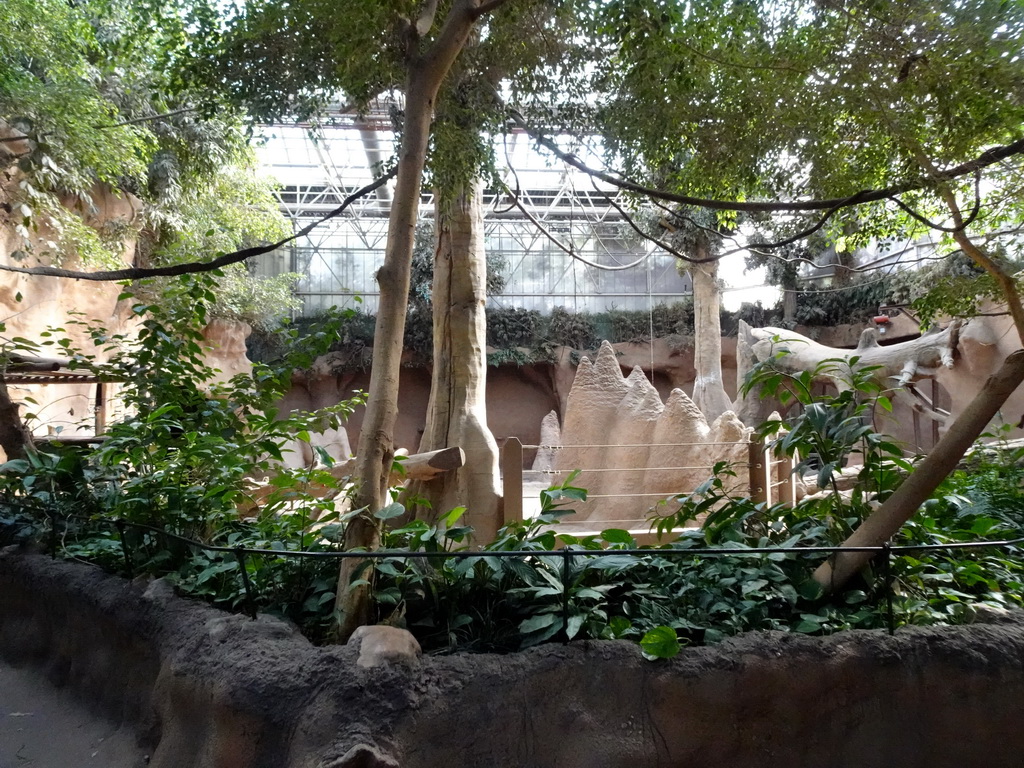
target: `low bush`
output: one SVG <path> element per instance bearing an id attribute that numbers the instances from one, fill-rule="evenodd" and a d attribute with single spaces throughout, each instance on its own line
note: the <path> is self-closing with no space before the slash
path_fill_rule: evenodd
<path id="1" fill-rule="evenodd" d="M 573 476 L 542 493 L 542 512 L 538 518 L 505 526 L 479 554 L 468 552 L 461 507 L 430 523 L 419 519 L 389 528 L 406 511 L 396 503 L 376 512 L 384 550 L 366 558 L 353 584 L 371 583 L 378 620 L 410 628 L 428 651 L 511 651 L 550 641 L 595 638 L 635 639 L 651 658 L 670 656 L 687 644 L 710 643 L 746 630 L 774 630 L 821 634 L 847 629 L 970 621 L 979 605 L 1002 609 L 1021 606 L 1024 571 L 1013 547 L 933 549 L 923 547 L 1020 538 L 1023 451 L 1003 441 L 975 451 L 898 534 L 890 559 L 881 554 L 847 589 L 826 597 L 810 575 L 824 555 L 807 548 L 837 546 L 913 467 L 895 445 L 871 428 L 871 410 L 889 403 L 878 382 L 855 360 L 826 362 L 817 372 L 786 374 L 769 362 L 755 371 L 749 385 L 803 406 L 790 422 L 768 422 L 759 432 L 780 453 L 800 456 L 796 471 L 813 476 L 824 491 L 792 507 L 760 504 L 731 492 L 733 468 L 723 464 L 693 493 L 664 500 L 652 525 L 662 533 L 662 545 L 639 547 L 629 532 L 615 528 L 582 538 L 554 531 L 569 502 L 587 497 Z M 93 338 L 110 353 L 106 363 L 80 353 L 74 357 L 81 368 L 125 379 L 128 417 L 110 428 L 110 438 L 92 452 L 46 446 L 0 468 L 0 544 L 34 539 L 53 551 L 133 576 L 144 573 L 167 578 L 182 592 L 230 610 L 263 610 L 295 621 L 314 641 L 328 640 L 338 575 L 337 549 L 351 512 L 339 516 L 332 503 L 305 491 L 312 484 L 338 484 L 326 470 L 278 471 L 270 501 L 258 514 L 240 518 L 237 508 L 246 475 L 280 460 L 285 439 L 338 423 L 353 402 L 316 414 L 277 415 L 272 406 L 294 367 L 306 365 L 318 351 L 285 344 L 280 367 L 257 366 L 254 374 L 219 385 L 203 361 L 194 328 L 207 298 L 202 283 L 190 286 L 195 317 L 176 317 L 159 308 L 136 306 L 142 329 L 137 339 L 106 338 L 98 328 Z M 841 492 L 833 478 L 855 452 L 865 461 L 853 492 Z M 830 398 L 811 397 L 813 378 L 825 374 L 845 380 L 842 392 Z"/>

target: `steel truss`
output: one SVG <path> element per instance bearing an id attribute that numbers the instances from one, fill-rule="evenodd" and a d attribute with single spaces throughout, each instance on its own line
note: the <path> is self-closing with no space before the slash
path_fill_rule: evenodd
<path id="1" fill-rule="evenodd" d="M 512 133 L 499 140 L 498 155 L 506 163 L 500 174 L 507 189 L 487 188 L 484 193 L 486 249 L 504 271 L 505 291 L 490 298 L 491 306 L 532 308 L 546 313 L 559 306 L 574 311 L 598 312 L 613 309 L 649 310 L 655 304 L 670 303 L 691 292 L 689 278 L 678 273 L 675 258 L 635 235 L 607 199 L 617 199 L 621 193 L 608 187 L 593 187 L 589 178 L 562 164 L 555 165 L 531 148 L 526 134 Z M 393 156 L 395 137 L 382 107 L 366 119 L 342 118 L 333 125 L 267 126 L 264 130 L 265 143 L 259 151 L 264 168 L 282 184 L 276 193 L 282 210 L 296 229 L 337 207 L 345 197 L 373 179 L 372 169 Z M 301 314 L 313 315 L 335 305 L 376 312 L 378 294 L 374 276 L 383 261 L 391 193 L 386 187 L 352 205 L 345 214 L 322 225 L 292 247 L 262 257 L 256 273 L 271 276 L 293 271 L 303 275 L 296 288 L 303 303 Z M 585 264 L 560 248 L 519 209 L 508 189 L 514 189 L 521 206 L 569 251 L 596 266 Z M 421 195 L 420 220 L 430 222 L 434 215 L 433 194 L 428 189 Z M 634 269 L 603 271 L 600 266 L 617 267 L 639 261 Z"/>

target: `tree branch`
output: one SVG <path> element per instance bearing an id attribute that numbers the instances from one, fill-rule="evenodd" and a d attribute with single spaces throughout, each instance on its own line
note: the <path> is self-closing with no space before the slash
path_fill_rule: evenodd
<path id="1" fill-rule="evenodd" d="M 926 226 L 932 229 L 946 233 L 955 233 L 965 229 L 975 221 L 980 213 L 981 207 L 981 201 L 980 186 L 981 174 L 980 170 L 975 172 L 975 199 L 970 214 L 954 227 L 947 227 L 934 222 L 895 196 L 890 199 L 910 216 Z"/>
<path id="2" fill-rule="evenodd" d="M 438 0 L 425 0 L 422 11 L 417 19 L 414 27 L 417 35 L 421 38 L 427 34 L 433 25 L 438 5 Z"/>
<path id="3" fill-rule="evenodd" d="M 45 266 L 26 268 L 0 264 L 0 271 L 102 282 L 111 281 L 136 280 L 154 277 L 170 277 L 212 271 L 262 254 L 271 252 L 309 233 L 319 225 L 342 214 L 351 204 L 382 186 L 397 174 L 397 165 L 384 175 L 350 195 L 337 208 L 288 237 L 272 244 L 252 247 L 224 254 L 208 262 L 196 262 L 151 268 L 127 268 L 118 270 L 95 272 L 81 272 Z"/>
<path id="4" fill-rule="evenodd" d="M 602 265 L 592 262 L 576 253 L 574 249 L 564 244 L 539 220 L 519 201 L 518 190 L 513 196 L 513 206 L 519 209 L 549 241 L 572 258 L 594 268 L 605 271 L 619 271 L 634 268 L 648 258 L 648 253 L 627 265 Z M 511 191 L 506 184 L 506 190 Z"/>
<path id="5" fill-rule="evenodd" d="M 826 210 L 830 216 L 841 208 L 885 200 L 906 192 L 928 187 L 938 181 L 949 181 L 975 172 L 1010 157 L 1024 154 L 1024 139 L 988 150 L 974 159 L 928 177 L 906 182 L 881 189 L 865 189 L 843 198 L 819 199 L 794 201 L 750 202 L 730 201 L 677 194 L 645 186 L 589 167 L 573 153 L 562 151 L 556 143 L 528 124 L 522 114 L 513 108 L 507 107 L 510 117 L 522 130 L 564 162 L 579 170 L 618 188 L 645 196 L 682 204 L 711 209 L 750 212 L 784 212 Z"/>
<path id="6" fill-rule="evenodd" d="M 482 3 L 472 11 L 473 18 L 476 19 L 488 13 L 492 12 L 506 3 L 508 0 L 488 0 Z"/>
<path id="7" fill-rule="evenodd" d="M 134 118 L 111 124 L 98 124 L 91 126 L 94 130 L 108 130 L 135 124 L 167 118 L 182 114 L 199 111 L 199 107 L 187 107 L 168 112 L 149 116 Z M 8 137 L 0 137 L 0 143 L 30 140 L 38 140 L 39 137 L 27 134 L 22 136 Z"/>
<path id="8" fill-rule="evenodd" d="M 200 107 L 186 107 L 165 113 L 143 117 L 135 118 L 108 125 L 94 125 L 93 128 L 101 130 L 106 130 L 145 122 L 152 121 L 198 111 Z"/>
<path id="9" fill-rule="evenodd" d="M 629 226 L 633 230 L 643 238 L 653 243 L 675 257 L 690 264 L 702 264 L 720 261 L 724 254 L 717 255 L 704 258 L 695 258 L 687 256 L 676 250 L 663 241 L 645 232 L 625 210 L 608 194 L 596 186 L 596 180 L 592 179 L 594 189 L 605 198 L 606 202 L 616 210 L 624 219 Z"/>

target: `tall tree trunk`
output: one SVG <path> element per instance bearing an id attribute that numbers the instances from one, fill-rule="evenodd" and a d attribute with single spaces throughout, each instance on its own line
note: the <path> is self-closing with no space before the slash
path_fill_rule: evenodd
<path id="1" fill-rule="evenodd" d="M 468 39 L 479 13 L 475 0 L 456 0 L 429 51 L 410 53 L 405 91 L 406 104 L 398 171 L 389 224 L 384 263 L 376 275 L 380 290 L 367 403 L 356 455 L 354 508 L 365 510 L 349 523 L 345 537 L 345 547 L 375 549 L 379 544 L 378 522 L 372 515 L 383 507 L 394 453 L 393 431 L 398 411 L 398 385 L 410 280 L 414 235 L 432 115 L 439 88 Z M 357 627 L 369 622 L 370 598 L 368 585 L 350 586 L 359 564 L 354 558 L 345 558 L 340 569 L 335 609 L 336 639 L 345 641 Z M 417 30 L 407 29 L 412 50 L 418 47 Z"/>
<path id="2" fill-rule="evenodd" d="M 692 278 L 694 303 L 694 329 L 695 337 L 694 362 L 696 373 L 692 399 L 710 423 L 731 408 L 731 402 L 724 388 L 721 360 L 722 351 L 720 310 L 721 296 L 717 280 L 718 261 L 692 264 L 689 269 Z M 706 248 L 698 248 L 695 255 L 699 258 L 707 258 L 710 254 Z"/>
<path id="3" fill-rule="evenodd" d="M 500 506 L 497 444 L 487 426 L 485 396 L 486 374 L 486 267 L 481 200 L 482 184 L 476 183 L 471 190 L 460 190 L 453 198 L 439 192 L 436 196 L 437 246 L 435 254 L 432 295 L 433 309 L 433 373 L 425 430 L 418 450 L 423 452 L 458 446 L 466 453 L 466 465 L 428 482 L 413 483 L 412 492 L 430 502 L 426 515 L 434 519 L 459 505 L 467 506 L 465 522 L 474 528 L 473 541 L 479 545 L 493 539 L 500 525 Z"/>
<path id="4" fill-rule="evenodd" d="M 786 282 L 782 284 L 783 325 L 786 327 L 792 327 L 795 323 L 795 319 L 798 295 L 795 281 L 787 286 Z"/>

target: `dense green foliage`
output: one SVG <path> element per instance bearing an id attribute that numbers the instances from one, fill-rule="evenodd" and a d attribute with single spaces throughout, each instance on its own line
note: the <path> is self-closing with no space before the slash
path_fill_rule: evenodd
<path id="1" fill-rule="evenodd" d="M 817 634 L 845 629 L 971 621 L 980 604 L 1000 609 L 1020 606 L 1024 569 L 1013 551 L 1004 548 L 894 552 L 888 573 L 878 561 L 846 590 L 826 599 L 809 575 L 822 556 L 799 548 L 836 546 L 911 466 L 896 446 L 870 427 L 870 412 L 889 403 L 870 373 L 855 361 L 825 363 L 821 372 L 782 375 L 770 362 L 756 371 L 750 385 L 805 406 L 789 423 L 767 422 L 761 433 L 781 453 L 800 452 L 798 471 L 825 491 L 793 507 L 757 505 L 737 491 L 733 469 L 723 463 L 702 487 L 659 504 L 653 522 L 665 543 L 641 548 L 625 530 L 611 529 L 584 538 L 554 531 L 569 502 L 587 497 L 572 476 L 542 494 L 541 516 L 505 526 L 478 556 L 466 557 L 463 507 L 452 510 L 434 524 L 419 520 L 388 527 L 405 509 L 396 503 L 374 513 L 386 558 L 364 572 L 372 585 L 378 620 L 409 627 L 428 650 L 513 650 L 560 639 L 621 638 L 637 640 L 650 658 L 669 657 L 686 645 L 709 643 L 743 631 L 766 629 Z M 233 610 L 263 609 L 294 620 L 314 639 L 326 640 L 338 564 L 328 558 L 288 557 L 288 551 L 331 553 L 356 510 L 339 516 L 332 501 L 310 494 L 308 483 L 339 484 L 324 470 L 281 471 L 268 505 L 248 518 L 237 513 L 245 475 L 276 462 L 287 436 L 337 423 L 351 405 L 343 402 L 330 413 L 279 415 L 269 408 L 298 359 L 220 384 L 201 360 L 199 338 L 189 330 L 213 297 L 205 284 L 184 287 L 196 317 L 137 304 L 142 329 L 137 341 L 94 335 L 98 344 L 113 347 L 109 365 L 78 354 L 78 365 L 106 376 L 143 371 L 125 385 L 129 412 L 100 447 L 86 453 L 49 447 L 4 467 L 0 484 L 0 539 L 35 538 L 64 555 L 98 562 L 113 570 L 167 577 L 183 592 Z M 1021 449 L 999 442 L 973 456 L 915 516 L 893 545 L 925 545 L 1018 537 L 1023 529 Z M 853 492 L 838 491 L 833 478 L 856 450 L 865 462 Z M 846 382 L 847 387 L 831 398 L 811 397 L 811 378 L 824 372 Z M 205 551 L 168 534 L 210 544 L 266 550 L 255 555 Z M 253 603 L 241 578 L 244 566 Z"/>
<path id="2" fill-rule="evenodd" d="M 176 300 L 152 306 L 136 301 L 131 308 L 140 324 L 132 336 L 111 335 L 94 323 L 88 330 L 103 359 L 89 351 L 75 349 L 59 329 L 46 333 L 42 350 L 52 347 L 71 357 L 74 368 L 120 384 L 118 398 L 124 417 L 109 426 L 104 441 L 91 450 L 45 444 L 24 459 L 6 462 L 0 473 L 0 503 L 5 521 L 16 518 L 37 528 L 60 533 L 65 553 L 123 567 L 116 529 L 95 524 L 117 520 L 151 527 L 153 532 L 128 529 L 135 569 L 171 576 L 184 593 L 210 597 L 234 609 L 238 604 L 233 588 L 224 596 L 224 584 L 231 584 L 237 563 L 218 559 L 160 535 L 160 531 L 217 545 L 304 548 L 317 544 L 309 529 L 315 517 L 324 525 L 335 514 L 333 501 L 309 490 L 311 485 L 337 492 L 342 484 L 323 468 L 333 461 L 320 451 L 320 469 L 286 469 L 282 452 L 314 432 L 337 427 L 360 401 L 360 395 L 314 413 L 279 413 L 276 404 L 290 385 L 293 369 L 307 367 L 335 333 L 329 323 L 299 340 L 292 329 L 282 329 L 288 353 L 276 368 L 256 363 L 251 374 L 240 374 L 228 379 L 205 362 L 202 329 L 211 304 L 218 300 L 210 277 L 175 282 Z M 255 479 L 274 478 L 266 502 L 257 508 L 247 501 Z M 266 569 L 252 578 L 266 590 L 262 577 L 291 584 L 297 577 Z M 37 352 L 40 348 L 21 339 L 5 352 Z M 249 507 L 251 517 L 243 519 L 239 510 Z"/>
<path id="3" fill-rule="evenodd" d="M 73 4 L 54 0 L 10 0 L 0 10 L 0 127 L 27 141 L 0 143 L 0 170 L 7 174 L 0 191 L 8 215 L 0 218 L 19 238 L 14 258 L 62 265 L 77 257 L 85 267 L 121 267 L 128 247 L 137 265 L 164 265 L 194 260 L 283 237 L 287 230 L 266 181 L 258 177 L 240 118 L 227 109 L 214 109 L 208 93 L 200 92 L 179 76 L 192 33 L 207 26 L 215 8 L 204 0 L 90 0 Z M 289 302 L 278 286 L 262 286 L 240 266 L 218 290 L 221 299 L 212 312 L 262 322 L 287 309 Z M 105 196 L 130 197 L 132 214 L 111 219 L 96 206 Z M 263 306 L 243 309 L 246 293 L 263 292 Z"/>
<path id="4" fill-rule="evenodd" d="M 687 299 L 673 304 L 658 304 L 650 310 L 611 310 L 602 313 L 572 312 L 564 308 L 557 308 L 549 315 L 517 307 L 487 309 L 488 363 L 494 365 L 552 362 L 555 348 L 565 346 L 581 353 L 596 351 L 602 341 L 648 343 L 653 338 L 667 339 L 674 348 L 683 349 L 693 344 L 693 310 L 691 301 Z M 342 353 L 336 362 L 339 370 L 362 370 L 369 366 L 374 334 L 375 316 L 359 312 L 342 319 L 338 338 L 331 346 L 332 351 Z M 428 363 L 432 354 L 430 312 L 417 308 L 407 316 L 405 343 L 411 366 Z M 744 304 L 738 312 L 721 311 L 723 335 L 735 336 L 739 319 L 756 326 L 769 325 L 782 318 L 779 314 L 756 305 Z M 254 359 L 271 361 L 281 350 L 273 346 L 273 333 L 269 329 L 256 331 L 249 339 L 249 354 Z M 315 318 L 296 320 L 297 329 L 316 324 Z M 866 314 L 874 314 L 877 304 L 861 310 Z M 813 301 L 808 301 L 807 308 L 816 306 Z"/>
<path id="5" fill-rule="evenodd" d="M 494 165 L 487 133 L 505 129 L 498 93 L 507 92 L 537 125 L 603 137 L 609 165 L 676 191 L 735 199 L 837 197 L 931 175 L 1020 136 L 1023 7 L 1007 2 L 700 3 L 618 0 L 592 4 L 525 0 L 496 7 L 458 58 L 438 98 L 427 173 L 448 195 Z M 30 138 L 8 211 L 26 244 L 41 221 L 59 234 L 45 250 L 94 258 L 116 254 L 130 227 L 90 232 L 82 218 L 97 183 L 135 195 L 149 206 L 140 224 L 151 260 L 184 258 L 267 236 L 260 217 L 239 223 L 257 201 L 219 169 L 245 157 L 236 123 L 214 119 L 210 99 L 232 100 L 256 117 L 314 116 L 339 97 L 365 109 L 373 98 L 402 88 L 413 53 L 437 41 L 438 24 L 414 40 L 409 31 L 418 3 L 357 0 L 343 10 L 322 0 L 257 1 L 235 6 L 224 20 L 206 2 L 6 2 L 0 9 L 0 118 Z M 545 514 L 537 521 L 505 527 L 490 548 L 544 551 L 562 543 L 572 554 L 472 560 L 457 554 L 467 532 L 453 510 L 438 527 L 416 522 L 386 533 L 385 544 L 436 553 L 432 561 L 397 555 L 371 572 L 380 618 L 409 624 L 430 648 L 510 649 L 560 637 L 634 637 L 652 657 L 740 631 L 768 628 L 817 633 L 884 623 L 878 601 L 894 587 L 871 578 L 826 602 L 807 585 L 808 560 L 798 552 L 744 553 L 754 546 L 835 545 L 891 487 L 904 459 L 865 423 L 868 408 L 886 403 L 854 369 L 848 389 L 829 402 L 809 402 L 809 382 L 799 377 L 764 387 L 806 399 L 778 450 L 798 450 L 826 493 L 793 509 L 765 509 L 731 493 L 727 466 L 695 493 L 668 502 L 664 530 L 700 516 L 703 524 L 638 557 L 614 552 L 634 545 L 624 530 L 578 540 L 546 529 L 558 516 L 557 501 L 585 493 L 567 484 L 547 492 Z M 278 456 L 285 430 L 322 423 L 305 419 L 287 425 L 265 406 L 301 360 L 220 387 L 202 367 L 197 336 L 176 319 L 215 300 L 207 286 L 156 307 L 135 306 L 142 327 L 138 340 L 93 336 L 113 354 L 110 370 L 83 353 L 76 358 L 83 368 L 129 374 L 125 394 L 131 412 L 97 451 L 83 455 L 46 449 L 5 467 L 0 508 L 6 520 L 39 528 L 54 549 L 121 567 L 152 573 L 171 576 L 183 590 L 231 607 L 244 602 L 238 575 L 244 566 L 263 605 L 317 630 L 334 595 L 325 568 L 271 553 L 246 561 L 200 552 L 156 532 L 97 535 L 92 524 L 121 520 L 234 546 L 331 550 L 346 522 L 307 497 L 286 508 L 285 496 L 302 496 L 303 473 L 285 473 L 277 503 L 251 521 L 236 519 L 244 472 Z M 1021 569 L 1015 558 L 974 550 L 954 555 L 925 550 L 895 560 L 897 619 L 924 622 L 968 620 L 970 602 L 1017 605 Z M 914 544 L 1017 534 L 1017 476 L 982 460 L 966 475 L 951 478 L 901 535 Z M 494 322 L 495 361 L 525 362 L 551 342 L 589 350 L 608 326 L 629 339 L 644 338 L 644 318 L 616 312 L 601 320 L 563 311 L 546 318 L 517 312 Z M 875 236 L 940 226 L 952 213 L 937 184 L 832 220 L 824 230 L 841 254 Z M 1013 233 L 1020 216 L 1016 157 L 986 173 L 973 228 Z M 831 479 L 855 449 L 866 458 L 860 484 L 847 499 Z M 685 307 L 664 309 L 658 329 L 686 338 Z M 350 319 L 351 358 L 364 360 L 366 317 Z M 948 190 L 970 202 L 975 182 L 964 177 Z M 381 525 L 404 511 L 394 506 L 368 511 Z M 819 307 L 824 322 L 840 315 L 823 292 Z M 960 282 L 940 302 L 965 300 Z M 78 199 L 79 211 L 57 203 L 61 194 Z M 413 347 L 425 344 L 422 324 L 411 333 Z M 239 205 L 217 205 L 241 188 Z M 441 1 L 439 18 L 455 6 Z"/>
<path id="6" fill-rule="evenodd" d="M 679 302 L 654 305 L 651 310 L 611 310 L 599 313 L 577 312 L 558 307 L 548 315 L 515 306 L 486 309 L 487 324 L 488 362 L 492 365 L 516 364 L 521 365 L 550 362 L 557 347 L 568 347 L 580 353 L 595 352 L 603 339 L 615 343 L 648 343 L 652 339 L 665 339 L 676 350 L 693 346 L 693 308 L 691 299 L 686 297 Z M 893 294 L 893 280 L 865 279 L 862 285 L 855 282 L 848 290 L 808 290 L 801 293 L 795 318 L 797 324 L 807 326 L 813 335 L 815 329 L 865 321 L 877 314 L 879 306 L 895 302 L 905 294 Z M 375 316 L 361 311 L 342 319 L 338 338 L 331 344 L 331 350 L 342 354 L 336 361 L 338 371 L 364 370 L 369 367 L 374 335 Z M 407 318 L 405 340 L 410 365 L 428 364 L 432 353 L 431 319 L 430 304 L 411 299 L 412 308 Z M 783 326 L 781 305 L 766 309 L 759 304 L 744 304 L 736 311 L 721 309 L 722 336 L 735 337 L 740 319 L 754 327 Z M 252 359 L 272 361 L 282 350 L 273 346 L 274 335 L 271 328 L 256 329 L 249 339 L 249 354 Z M 316 318 L 295 320 L 297 329 L 316 325 Z"/>
<path id="7" fill-rule="evenodd" d="M 595 33 L 607 38 L 614 53 L 598 64 L 590 84 L 599 94 L 595 117 L 612 153 L 630 174 L 650 174 L 692 194 L 745 199 L 816 197 L 840 198 L 863 189 L 883 187 L 968 160 L 989 146 L 1019 139 L 1024 107 L 1016 92 L 1024 67 L 1018 44 L 1024 34 L 1024 11 L 1018 4 L 989 0 L 965 2 L 846 3 L 664 3 L 643 1 L 600 3 Z M 910 219 L 888 200 L 833 224 L 830 240 L 846 239 L 840 251 L 874 236 L 887 236 Z M 978 229 L 995 230 L 1017 203 L 1005 196 L 1001 183 L 1013 184 L 1017 160 L 991 173 Z M 905 201 L 927 215 L 944 207 L 930 191 L 908 195 Z M 965 201 L 974 194 L 965 184 Z"/>

